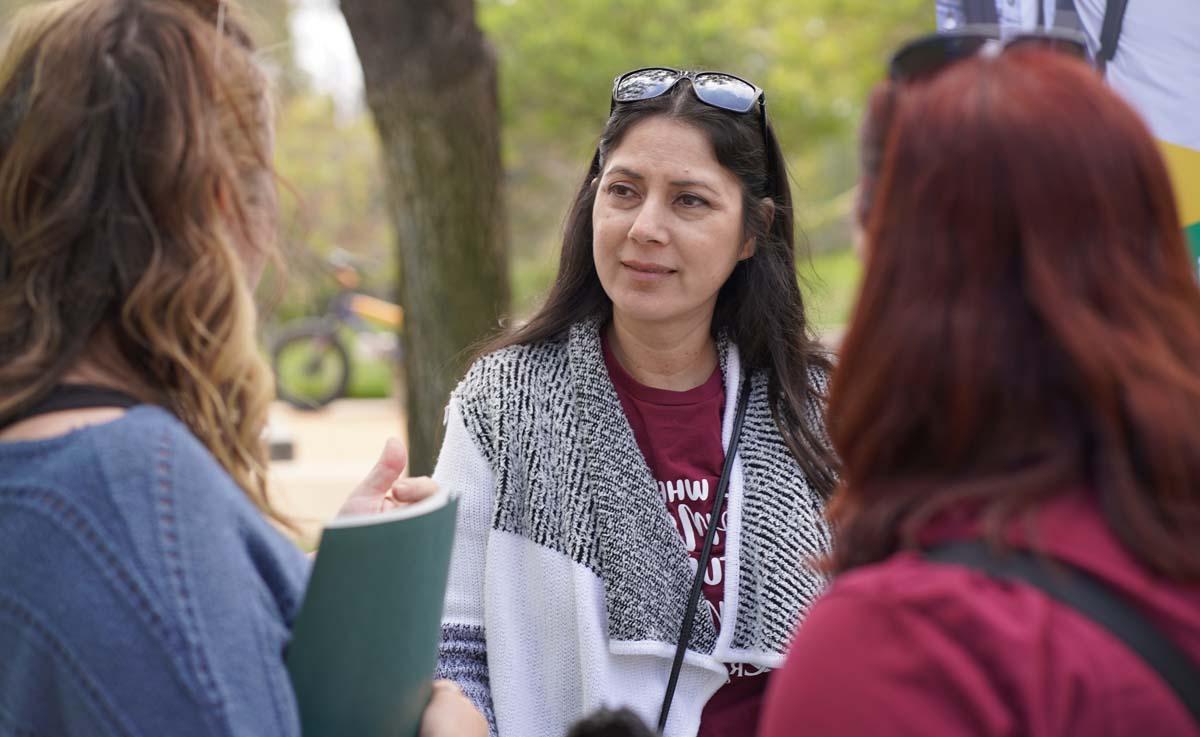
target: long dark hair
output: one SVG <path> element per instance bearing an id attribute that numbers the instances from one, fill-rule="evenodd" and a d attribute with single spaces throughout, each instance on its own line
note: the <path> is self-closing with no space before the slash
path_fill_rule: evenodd
<path id="1" fill-rule="evenodd" d="M 1163 160 L 1142 121 L 1085 64 L 1044 50 L 1011 50 L 993 59 L 966 59 L 926 81 L 880 87 L 871 106 L 864 162 L 878 161 L 878 172 L 867 171 L 867 273 L 831 388 L 829 430 L 844 465 L 843 485 L 830 508 L 836 532 L 833 568 L 839 571 L 879 561 L 916 543 L 920 532 L 933 518 L 956 509 L 979 515 L 995 540 L 1013 520 L 1076 488 L 1092 495 L 1111 529 L 1144 566 L 1175 580 L 1200 580 L 1200 299 Z"/>
<path id="2" fill-rule="evenodd" d="M 572 324 L 588 318 L 609 319 L 612 305 L 601 285 L 592 256 L 592 211 L 603 162 L 635 124 L 654 116 L 666 116 L 697 128 L 707 136 L 720 163 L 742 181 L 745 238 L 756 239 L 755 256 L 739 262 L 719 292 L 712 325 L 714 336 L 723 333 L 737 345 L 745 367 L 768 372 L 769 398 L 773 416 L 785 441 L 815 490 L 827 497 L 836 483 L 836 466 L 819 420 L 824 402 L 823 389 L 812 382 L 813 373 L 826 373 L 831 366 L 825 352 L 810 332 L 796 274 L 792 202 L 786 166 L 773 130 L 767 125 L 765 144 L 757 110 L 740 115 L 704 104 L 697 99 L 684 80 L 665 96 L 617 105 L 607 123 L 590 166 L 567 217 L 558 273 L 548 298 L 536 315 L 520 328 L 491 342 L 483 353 L 518 344 L 532 344 L 559 336 Z M 770 221 L 760 201 L 769 196 L 776 210 Z"/>

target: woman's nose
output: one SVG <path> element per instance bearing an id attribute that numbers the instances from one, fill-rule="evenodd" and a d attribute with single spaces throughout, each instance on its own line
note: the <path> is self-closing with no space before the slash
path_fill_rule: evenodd
<path id="1" fill-rule="evenodd" d="M 669 242 L 669 229 L 666 222 L 667 214 L 660 205 L 647 200 L 641 207 L 629 231 L 629 238 L 638 244 L 665 244 Z"/>

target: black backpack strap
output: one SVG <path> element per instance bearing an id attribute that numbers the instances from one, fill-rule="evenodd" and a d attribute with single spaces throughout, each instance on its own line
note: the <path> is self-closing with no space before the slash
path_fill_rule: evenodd
<path id="1" fill-rule="evenodd" d="M 981 540 L 947 543 L 925 552 L 925 559 L 935 562 L 956 564 L 981 571 L 997 578 L 1016 580 L 1038 589 L 1054 600 L 1071 608 L 1110 632 L 1152 668 L 1175 693 L 1200 727 L 1200 667 L 1186 656 L 1180 647 L 1169 639 L 1125 598 L 1092 574 L 1058 560 L 1052 561 L 1025 551 L 999 552 Z"/>
<path id="2" fill-rule="evenodd" d="M 1096 56 L 1096 62 L 1102 72 L 1106 69 L 1107 64 L 1113 59 L 1117 51 L 1120 36 L 1122 31 L 1128 0 L 1107 0 L 1106 7 L 1099 40 L 1099 49 Z"/>

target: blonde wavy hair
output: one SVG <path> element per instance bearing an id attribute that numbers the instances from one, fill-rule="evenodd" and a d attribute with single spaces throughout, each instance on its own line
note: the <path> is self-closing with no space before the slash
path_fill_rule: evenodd
<path id="1" fill-rule="evenodd" d="M 36 6 L 17 16 L 0 63 L 0 423 L 42 399 L 79 365 L 98 366 L 138 399 L 166 407 L 186 425 L 265 514 L 287 524 L 268 499 L 265 448 L 261 439 L 274 382 L 256 343 L 252 283 L 265 260 L 276 258 L 275 189 L 271 162 L 273 132 L 270 88 L 239 15 L 223 0 L 61 0 Z"/>

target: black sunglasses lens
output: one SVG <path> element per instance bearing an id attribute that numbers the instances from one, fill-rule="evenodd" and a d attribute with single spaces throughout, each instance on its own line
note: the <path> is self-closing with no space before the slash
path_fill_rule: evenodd
<path id="1" fill-rule="evenodd" d="M 1008 48 L 1017 49 L 1034 48 L 1062 53 L 1086 61 L 1090 60 L 1089 54 L 1086 44 L 1079 40 L 1036 35 L 1024 35 L 1013 38 L 1008 44 Z"/>
<path id="2" fill-rule="evenodd" d="M 889 76 L 894 80 L 911 80 L 925 77 L 960 59 L 974 55 L 991 38 L 980 35 L 945 35 L 925 38 L 914 42 L 902 48 L 893 56 L 889 69 Z"/>
<path id="3" fill-rule="evenodd" d="M 680 79 L 680 73 L 675 70 L 663 68 L 652 68 L 631 72 L 619 78 L 614 87 L 613 98 L 615 102 L 622 103 L 653 98 L 663 94 Z"/>
<path id="4" fill-rule="evenodd" d="M 696 76 L 693 81 L 694 91 L 698 98 L 707 104 L 730 111 L 742 113 L 747 112 L 753 107 L 759 96 L 757 89 L 746 81 L 730 75 L 718 73 L 703 73 Z"/>

